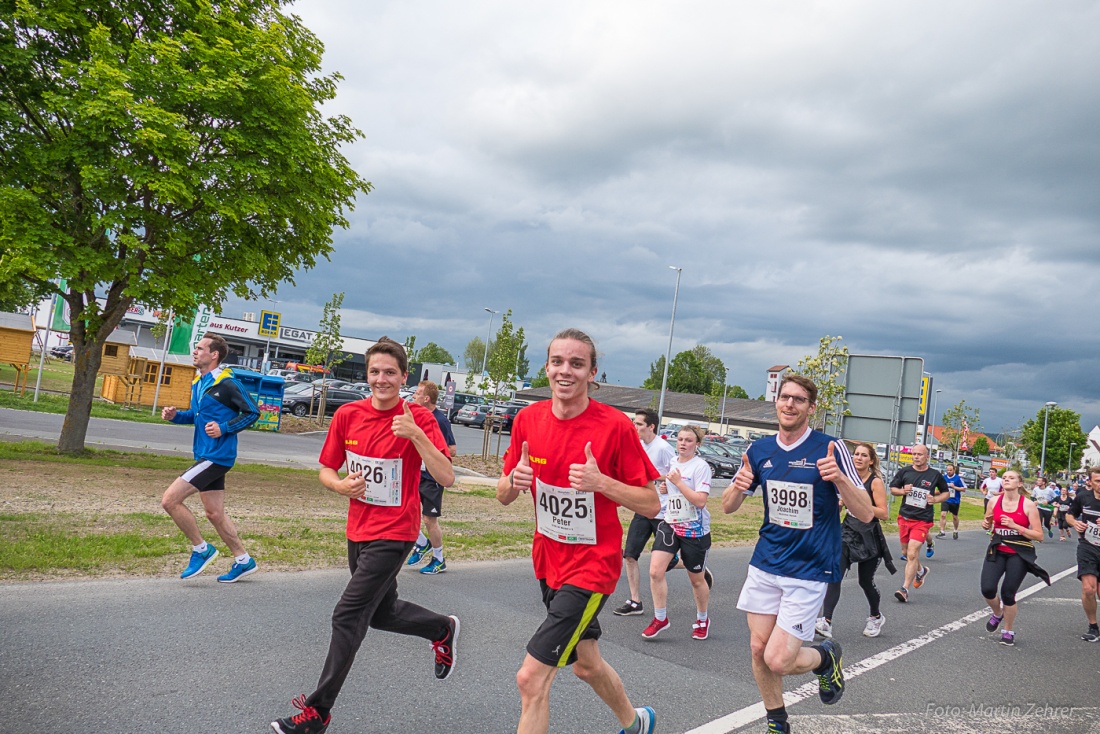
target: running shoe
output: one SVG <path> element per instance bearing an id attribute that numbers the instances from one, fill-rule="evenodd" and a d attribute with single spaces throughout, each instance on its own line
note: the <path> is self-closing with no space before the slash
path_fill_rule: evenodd
<path id="1" fill-rule="evenodd" d="M 679 563 L 680 560 L 678 552 L 673 555 L 666 568 L 666 572 L 673 570 Z"/>
<path id="2" fill-rule="evenodd" d="M 422 546 L 415 544 L 405 565 L 413 566 L 418 564 L 430 550 L 430 544 L 426 544 Z"/>
<path id="3" fill-rule="evenodd" d="M 958 531 L 953 531 L 953 540 L 958 540 Z"/>
<path id="4" fill-rule="evenodd" d="M 205 552 L 201 553 L 197 551 L 193 551 L 191 555 L 189 564 L 179 577 L 182 579 L 189 579 L 203 572 L 219 555 L 219 551 L 212 545 L 208 544 Z"/>
<path id="5" fill-rule="evenodd" d="M 709 567 L 704 567 L 703 576 L 709 590 L 713 587 L 714 578 L 712 573 Z"/>
<path id="6" fill-rule="evenodd" d="M 815 627 L 815 634 L 828 639 L 832 639 L 832 630 L 830 621 L 824 617 L 820 617 L 816 620 Z"/>
<path id="7" fill-rule="evenodd" d="M 920 588 L 924 584 L 925 580 L 929 573 L 929 568 L 925 566 L 922 566 L 921 570 L 917 572 L 914 581 L 914 588 Z"/>
<path id="8" fill-rule="evenodd" d="M 880 613 L 879 617 L 868 617 L 865 627 L 862 634 L 866 637 L 873 638 L 878 637 L 885 622 L 885 615 Z"/>
<path id="9" fill-rule="evenodd" d="M 692 639 L 699 640 L 706 640 L 709 635 L 709 617 L 705 620 L 697 620 L 692 626 Z"/>
<path id="10" fill-rule="evenodd" d="M 769 719 L 767 721 L 767 734 L 790 734 L 791 730 L 788 722 L 779 722 Z"/>
<path id="11" fill-rule="evenodd" d="M 670 621 L 666 616 L 666 620 L 659 620 L 655 618 L 653 620 L 645 629 L 642 634 L 645 638 L 650 639 L 654 638 L 661 632 L 670 626 Z"/>
<path id="12" fill-rule="evenodd" d="M 655 730 L 655 712 L 652 707 L 647 706 L 635 709 L 637 719 L 640 725 L 638 730 L 639 734 L 652 734 Z M 625 734 L 625 730 L 620 730 L 619 734 Z"/>
<path id="13" fill-rule="evenodd" d="M 934 542 L 932 539 L 928 539 L 926 551 L 926 557 L 929 558 L 933 557 L 934 553 Z"/>
<path id="14" fill-rule="evenodd" d="M 946 537 L 946 533 L 942 531 L 935 536 L 936 539 L 944 538 Z"/>
<path id="15" fill-rule="evenodd" d="M 1049 538 L 1053 538 L 1053 533 L 1052 529 L 1048 527 L 1047 529 L 1048 535 Z"/>
<path id="16" fill-rule="evenodd" d="M 306 704 L 306 698 L 304 694 L 292 700 L 292 704 L 300 710 L 299 714 L 271 722 L 272 729 L 279 734 L 323 734 L 331 720 L 331 714 L 323 719 L 315 708 Z"/>
<path id="17" fill-rule="evenodd" d="M 1003 619 L 1003 615 L 999 616 L 995 614 L 992 614 L 986 624 L 986 628 L 988 632 L 994 632 L 998 628 L 1001 623 Z"/>
<path id="18" fill-rule="evenodd" d="M 900 560 L 903 561 L 907 561 L 907 557 L 903 552 L 900 556 Z"/>
<path id="19" fill-rule="evenodd" d="M 216 577 L 218 582 L 227 583 L 233 583 L 248 575 L 255 573 L 258 569 L 255 559 L 250 557 L 247 563 L 243 564 L 235 562 L 228 573 Z"/>
<path id="20" fill-rule="evenodd" d="M 419 572 L 422 574 L 435 575 L 446 571 L 447 567 L 445 561 L 437 559 L 433 557 L 431 561 L 422 567 Z"/>
<path id="21" fill-rule="evenodd" d="M 1082 635 L 1082 640 L 1089 642 L 1097 642 L 1100 638 L 1100 629 L 1096 626 L 1090 625 L 1090 626 L 1084 635 Z"/>
<path id="22" fill-rule="evenodd" d="M 628 600 L 613 611 L 613 614 L 619 616 L 635 616 L 643 614 L 644 610 L 643 604 L 628 598 Z"/>
<path id="23" fill-rule="evenodd" d="M 1000 644 L 1007 646 L 1014 646 L 1014 632 L 1006 630 L 1001 633 L 1002 635 L 1000 640 Z"/>
<path id="24" fill-rule="evenodd" d="M 899 602 L 906 603 L 908 599 L 908 592 L 906 588 L 902 588 L 894 592 L 895 597 Z"/>
<path id="25" fill-rule="evenodd" d="M 827 666 L 825 672 L 817 674 L 819 685 L 819 697 L 823 703 L 829 705 L 837 703 L 842 697 L 844 690 L 844 679 L 842 665 L 842 653 L 840 643 L 834 640 L 828 639 L 823 642 L 819 648 L 824 659 L 823 664 Z"/>
<path id="26" fill-rule="evenodd" d="M 446 679 L 451 673 L 456 663 L 457 654 L 455 649 L 460 630 L 460 621 L 455 615 L 449 615 L 450 622 L 446 635 L 441 639 L 430 643 L 435 657 L 435 677 L 440 680 Z"/>

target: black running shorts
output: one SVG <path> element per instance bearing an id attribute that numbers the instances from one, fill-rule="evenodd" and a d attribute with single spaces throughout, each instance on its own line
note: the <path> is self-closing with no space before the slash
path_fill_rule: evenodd
<path id="1" fill-rule="evenodd" d="M 543 600 L 548 616 L 527 644 L 527 652 L 538 661 L 553 667 L 563 667 L 576 661 L 576 644 L 582 640 L 598 640 L 602 633 L 597 617 L 608 596 L 566 584 L 560 589 L 554 589 L 548 586 L 545 580 L 540 579 Z"/>
<path id="2" fill-rule="evenodd" d="M 639 559 L 641 554 L 650 538 L 655 536 L 659 525 L 661 521 L 645 517 L 636 513 L 628 527 L 623 556 L 625 558 Z"/>
<path id="3" fill-rule="evenodd" d="M 444 487 L 433 480 L 422 477 L 420 482 L 419 491 L 421 500 L 422 516 L 439 517 L 441 514 L 441 506 L 444 489 Z"/>
<path id="4" fill-rule="evenodd" d="M 668 523 L 661 521 L 653 545 L 653 551 L 663 551 L 674 554 L 679 551 L 681 562 L 688 571 L 694 573 L 700 573 L 704 570 L 711 545 L 711 533 L 697 538 L 690 538 L 677 535 Z"/>
<path id="5" fill-rule="evenodd" d="M 1100 547 L 1094 546 L 1083 540 L 1078 542 L 1077 553 L 1077 561 L 1078 567 L 1077 578 L 1080 579 L 1084 576 L 1089 575 L 1100 578 Z"/>
<path id="6" fill-rule="evenodd" d="M 182 479 L 197 488 L 200 492 L 207 491 L 225 491 L 224 477 L 233 467 L 216 464 L 207 460 L 200 460 L 181 475 Z"/>

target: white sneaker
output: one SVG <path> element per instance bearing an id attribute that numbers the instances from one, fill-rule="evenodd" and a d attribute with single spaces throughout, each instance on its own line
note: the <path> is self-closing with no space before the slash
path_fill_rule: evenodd
<path id="1" fill-rule="evenodd" d="M 877 637 L 880 633 L 885 621 L 885 615 L 880 613 L 880 617 L 868 617 L 866 625 L 863 631 L 863 635 L 867 637 Z"/>
<path id="2" fill-rule="evenodd" d="M 820 636 L 828 639 L 832 639 L 832 630 L 831 623 L 824 617 L 819 617 L 815 624 L 815 633 Z"/>

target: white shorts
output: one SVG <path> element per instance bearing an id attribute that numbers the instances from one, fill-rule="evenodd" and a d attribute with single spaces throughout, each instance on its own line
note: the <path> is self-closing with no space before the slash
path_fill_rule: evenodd
<path id="1" fill-rule="evenodd" d="M 814 640 L 815 623 L 820 611 L 827 589 L 827 583 L 779 576 L 761 570 L 750 565 L 737 605 L 738 609 L 746 612 L 776 616 L 776 624 L 790 634 L 806 642 Z"/>

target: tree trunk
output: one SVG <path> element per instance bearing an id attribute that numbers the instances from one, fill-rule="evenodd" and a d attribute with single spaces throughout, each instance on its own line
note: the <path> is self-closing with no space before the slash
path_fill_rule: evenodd
<path id="1" fill-rule="evenodd" d="M 102 360 L 102 343 L 92 340 L 79 344 L 74 341 L 74 375 L 68 409 L 66 413 L 58 443 L 58 450 L 63 453 L 78 453 L 84 450 L 96 380 Z"/>

